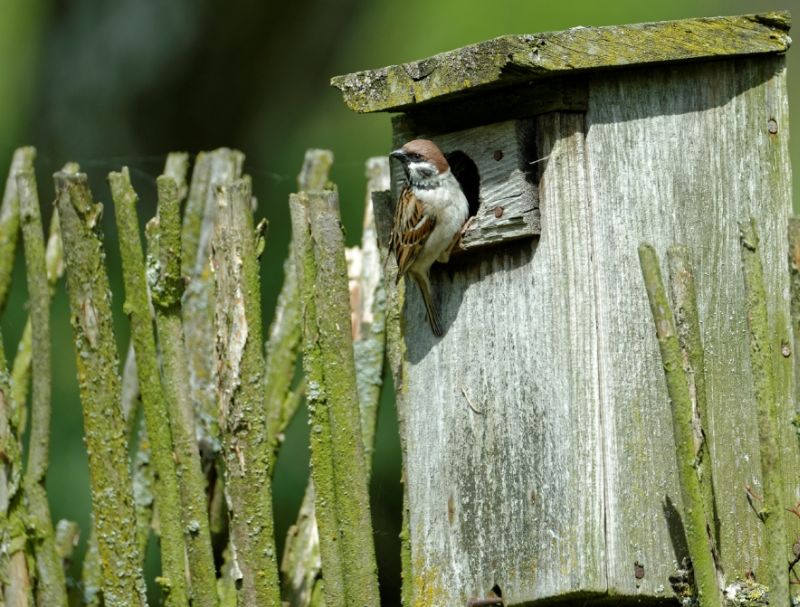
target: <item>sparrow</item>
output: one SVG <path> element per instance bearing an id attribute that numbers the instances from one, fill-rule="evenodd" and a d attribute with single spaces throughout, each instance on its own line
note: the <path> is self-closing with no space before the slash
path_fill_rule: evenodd
<path id="1" fill-rule="evenodd" d="M 389 156 L 401 162 L 407 181 L 401 192 L 396 206 L 392 231 L 389 243 L 389 250 L 394 253 L 398 267 L 397 281 L 406 274 L 410 275 L 419 287 L 432 331 L 437 336 L 443 335 L 440 318 L 432 299 L 429 271 L 435 261 L 446 263 L 453 247 L 458 240 L 469 215 L 469 204 L 443 153 L 436 144 L 429 140 L 415 139 L 405 144 L 402 148 L 392 151 Z"/>

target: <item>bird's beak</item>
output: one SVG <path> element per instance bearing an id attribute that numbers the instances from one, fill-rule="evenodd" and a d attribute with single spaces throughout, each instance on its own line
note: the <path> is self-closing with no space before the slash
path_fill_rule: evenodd
<path id="1" fill-rule="evenodd" d="M 402 162 L 405 161 L 406 157 L 407 157 L 405 152 L 401 149 L 398 149 L 393 151 L 389 154 L 390 158 L 394 158 Z"/>

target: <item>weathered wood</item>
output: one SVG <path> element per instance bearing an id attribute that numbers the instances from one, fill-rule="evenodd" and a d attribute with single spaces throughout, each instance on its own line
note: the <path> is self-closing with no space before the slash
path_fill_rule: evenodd
<path id="1" fill-rule="evenodd" d="M 721 596 L 717 578 L 717 571 L 713 556 L 713 548 L 707 522 L 710 518 L 696 465 L 695 430 L 695 399 L 684 363 L 684 354 L 662 277 L 657 254 L 651 245 L 641 244 L 638 250 L 642 274 L 654 322 L 671 407 L 675 445 L 676 465 L 684 508 L 683 522 L 687 547 L 691 563 L 697 599 L 700 607 L 720 607 Z"/>
<path id="2" fill-rule="evenodd" d="M 265 375 L 267 419 L 267 439 L 275 457 L 282 441 L 282 433 L 296 411 L 296 407 L 287 409 L 283 405 L 299 404 L 300 400 L 288 398 L 291 392 L 301 340 L 300 297 L 292 247 L 290 242 L 288 256 L 284 263 L 284 281 L 277 299 L 273 322 L 270 326 L 268 339 L 265 345 L 266 367 Z M 330 169 L 333 162 L 333 154 L 330 150 L 318 149 L 308 149 L 305 153 L 302 168 L 297 177 L 298 191 L 317 190 L 324 189 L 328 181 Z"/>
<path id="3" fill-rule="evenodd" d="M 209 263 L 211 244 L 217 215 L 216 186 L 229 184 L 241 177 L 244 155 L 239 151 L 221 148 L 216 150 L 199 154 L 196 161 L 185 209 L 181 236 L 182 258 L 181 271 L 188 282 L 182 297 L 182 310 L 184 337 L 188 363 L 190 400 L 194 408 L 197 421 L 198 438 L 210 451 L 215 452 L 219 449 L 218 411 L 216 397 L 216 369 L 213 362 L 215 356 L 213 323 L 214 301 L 214 285 Z"/>
<path id="4" fill-rule="evenodd" d="M 533 120 L 513 120 L 434 136 L 419 129 L 412 119 L 394 121 L 395 146 L 417 137 L 432 138 L 446 154 L 462 152 L 474 163 L 479 181 L 478 200 L 469 202 L 479 204 L 477 211 L 454 252 L 466 251 L 538 234 L 540 230 L 538 184 L 536 178 L 538 171 L 535 155 Z M 395 166 L 395 192 L 399 191 L 401 176 L 399 167 Z"/>
<path id="5" fill-rule="evenodd" d="M 13 269 L 20 224 L 19 201 L 17 191 L 16 174 L 20 171 L 32 171 L 36 152 L 33 147 L 24 147 L 15 150 L 9 170 L 0 207 L 0 314 L 4 310 L 10 286 Z"/>
<path id="6" fill-rule="evenodd" d="M 640 241 L 652 242 L 659 253 L 677 241 L 687 245 L 695 271 L 699 314 L 704 347 L 709 436 L 720 525 L 719 549 L 724 571 L 730 580 L 752 569 L 761 580 L 763 537 L 761 524 L 748 503 L 744 487 L 760 488 L 757 432 L 738 239 L 738 222 L 753 215 L 760 225 L 771 334 L 777 353 L 785 339 L 789 316 L 786 227 L 791 204 L 786 126 L 788 122 L 783 57 L 763 57 L 670 68 L 629 71 L 612 78 L 599 74 L 591 80 L 586 143 L 592 223 L 594 270 L 598 299 L 599 359 L 602 363 L 601 397 L 605 438 L 607 561 L 610 593 L 659 595 L 676 562 L 685 554 L 679 488 L 671 460 L 674 447 L 667 394 L 655 337 L 648 323 L 647 300 L 637 272 L 636 247 Z M 787 478 L 786 504 L 797 501 L 797 452 L 784 439 L 782 455 Z M 791 406 L 780 401 L 783 437 L 791 436 Z M 644 566 L 644 578 L 636 579 L 633 568 L 636 561 Z"/>
<path id="7" fill-rule="evenodd" d="M 10 505 L 21 485 L 23 470 L 23 451 L 21 443 L 21 432 L 11 415 L 12 409 L 11 403 L 12 395 L 10 384 L 10 375 L 7 368 L 4 347 L 0 341 L 0 447 L 5 455 L 3 461 L 0 465 L 0 514 L 3 520 L 7 521 Z"/>
<path id="8" fill-rule="evenodd" d="M 717 547 L 719 531 L 719 521 L 716 502 L 714 498 L 713 471 L 708 440 L 706 434 L 708 419 L 706 400 L 704 353 L 698 314 L 696 289 L 694 273 L 689 260 L 690 256 L 686 247 L 680 245 L 670 246 L 667 252 L 669 271 L 670 292 L 673 304 L 676 327 L 683 357 L 683 369 L 686 375 L 692 401 L 692 407 L 695 465 L 703 493 L 703 509 L 706 514 L 706 520 L 713 553 L 718 561 Z"/>
<path id="9" fill-rule="evenodd" d="M 18 428 L 22 428 L 26 426 L 27 415 L 26 402 L 32 367 L 32 350 L 33 334 L 30 314 L 17 347 L 17 351 L 13 361 L 11 376 L 12 402 L 13 408 L 10 413 L 14 418 Z M 62 276 L 64 271 L 63 252 L 60 230 L 60 223 L 57 210 L 54 210 L 50 220 L 49 233 L 45 253 L 47 277 L 51 290 Z"/>
<path id="10" fill-rule="evenodd" d="M 586 111 L 588 104 L 588 88 L 586 78 L 579 76 L 567 76 L 537 82 L 534 96 L 531 95 L 531 84 L 524 82 L 499 89 L 486 91 L 482 94 L 456 98 L 447 103 L 437 104 L 426 104 L 408 107 L 404 113 L 392 117 L 396 129 L 405 122 L 413 123 L 415 129 L 432 135 L 436 135 L 514 119 L 530 117 L 554 111 Z"/>
<path id="11" fill-rule="evenodd" d="M 765 233 L 762 243 L 776 378 L 786 506 L 798 500 L 798 456 L 788 392 L 793 385 L 787 357 L 789 309 L 785 230 L 790 203 L 785 129 L 788 120 L 782 55 L 592 74 L 588 79 L 587 112 L 557 112 L 534 118 L 534 144 L 521 150 L 535 150 L 542 236 L 475 252 L 468 251 L 432 272 L 432 281 L 447 334 L 436 340 L 428 329 L 417 288 L 407 290 L 402 322 L 393 322 L 392 302 L 403 302 L 402 291 L 390 292 L 387 331 L 403 330 L 404 342 L 390 346 L 405 452 L 411 550 L 407 596 L 414 605 L 463 605 L 469 598 L 483 598 L 497 583 L 507 605 L 578 593 L 632 597 L 669 598 L 669 578 L 687 552 L 669 401 L 636 253 L 639 242 L 652 242 L 660 254 L 677 241 L 687 246 L 695 273 L 698 318 L 703 342 L 708 435 L 719 520 L 720 562 L 729 582 L 751 570 L 762 575 L 763 530 L 743 487 L 759 488 L 761 479 L 738 242 L 738 221 L 754 215 Z M 425 132 L 404 130 L 415 118 L 396 121 L 396 140 Z M 791 519 L 787 542 L 798 534 L 798 521 Z M 491 126 L 470 130 L 487 140 Z M 433 135 L 438 142 L 464 135 Z"/>
<path id="12" fill-rule="evenodd" d="M 270 405 L 277 395 L 285 395 L 290 386 L 302 335 L 302 290 L 299 282 L 303 274 L 297 267 L 295 242 L 289 244 L 289 253 L 284 264 L 284 283 L 278 298 L 275 315 L 266 349 L 267 355 L 267 385 L 268 429 L 273 446 L 273 452 L 277 451 L 282 423 L 288 423 L 290 411 L 285 409 L 285 403 Z M 281 567 L 283 578 L 282 596 L 291 607 L 309 607 L 317 589 L 321 588 L 321 559 L 318 528 L 315 512 L 315 496 L 313 479 L 309 479 L 296 522 L 288 529 Z M 300 173 L 297 177 L 298 191 L 303 192 L 312 189 L 324 189 L 329 182 L 329 174 L 333 161 L 333 152 L 322 149 L 307 149 Z M 307 237 L 305 207 L 298 206 L 296 200 L 290 203 L 292 210 L 292 232 L 300 230 L 302 240 Z M 334 569 L 330 577 L 338 576 Z M 307 380 L 304 376 L 303 387 Z M 271 410 L 273 405 L 278 411 Z"/>
<path id="13" fill-rule="evenodd" d="M 778 605 L 790 604 L 786 564 L 790 554 L 786 528 L 786 509 L 783 505 L 785 494 L 781 466 L 781 435 L 779 424 L 778 373 L 773 364 L 775 348 L 780 350 L 780 344 L 775 342 L 768 316 L 766 292 L 758 231 L 755 219 L 740 222 L 741 255 L 744 281 L 745 306 L 750 344 L 750 362 L 752 374 L 759 443 L 759 458 L 761 466 L 761 484 L 763 488 L 763 506 L 759 508 L 759 515 L 764 525 L 764 579 L 769 589 L 771 603 Z"/>
<path id="14" fill-rule="evenodd" d="M 330 169 L 333 163 L 333 151 L 322 149 L 309 149 L 305 152 L 303 165 L 300 172 L 297 177 L 297 183 L 298 191 L 320 190 L 325 189 L 329 181 L 329 175 Z"/>
<path id="15" fill-rule="evenodd" d="M 323 538 L 317 533 L 321 562 L 324 562 L 326 581 L 324 597 L 327 605 L 338 606 L 345 604 L 345 587 L 342 558 L 335 540 L 337 527 L 334 466 L 330 455 L 331 432 L 329 423 L 316 423 L 318 414 L 321 422 L 327 422 L 326 416 L 316 408 L 319 400 L 321 410 L 324 406 L 324 380 L 316 319 L 316 299 L 313 294 L 316 269 L 309 226 L 308 197 L 305 192 L 291 194 L 289 202 L 292 228 L 292 243 L 295 267 L 301 298 L 302 313 L 303 365 L 304 375 L 309 387 L 309 424 L 313 426 L 309 438 L 311 457 L 311 484 L 315 488 L 306 492 L 304 509 L 306 516 L 311 516 L 309 501 L 314 500 L 313 511 L 317 529 L 323 529 Z M 305 585 L 313 584 L 313 580 L 307 579 L 292 580 L 299 592 L 297 598 L 290 596 L 292 600 L 308 600 Z M 306 526 L 310 542 L 314 541 L 313 525 Z M 308 547 L 305 551 L 308 557 L 314 558 L 313 552 Z M 321 501 L 317 496 L 329 496 Z"/>
<path id="16" fill-rule="evenodd" d="M 565 31 L 501 37 L 440 54 L 423 60 L 334 77 L 330 84 L 342 91 L 346 105 L 355 111 L 364 112 L 405 110 L 416 104 L 445 100 L 457 96 L 555 75 L 592 69 L 727 57 L 763 53 L 783 53 L 791 43 L 788 34 L 790 18 L 786 11 L 752 15 L 706 18 L 593 28 L 577 27 Z"/>
<path id="17" fill-rule="evenodd" d="M 174 454 L 175 449 L 170 428 L 170 412 L 167 406 L 159 370 L 150 299 L 145 271 L 145 262 L 136 207 L 139 199 L 131 184 L 128 168 L 124 167 L 121 172 L 111 172 L 108 177 L 114 203 L 122 263 L 125 294 L 124 308 L 130 319 L 143 412 L 154 470 L 159 480 L 153 485 L 159 508 L 159 526 L 162 539 L 161 543 L 162 575 L 159 581 L 166 591 L 165 605 L 172 607 L 189 606 L 189 596 L 186 584 L 186 564 L 181 515 L 181 502 Z"/>
<path id="18" fill-rule="evenodd" d="M 33 366 L 30 439 L 28 446 L 28 458 L 24 481 L 31 523 L 36 531 L 33 535 L 36 560 L 37 596 L 42 603 L 56 607 L 67 605 L 64 570 L 56 552 L 54 533 L 45 484 L 49 460 L 52 407 L 52 384 L 50 329 L 50 289 L 47 270 L 44 237 L 38 191 L 35 176 L 32 170 L 26 169 L 16 174 L 21 230 L 23 238 L 28 288 L 30 294 Z"/>
<path id="19" fill-rule="evenodd" d="M 352 604 L 379 605 L 379 598 L 374 547 L 371 531 L 369 500 L 353 350 L 348 287 L 343 235 L 339 219 L 338 196 L 334 191 L 313 191 L 301 196 L 307 210 L 308 232 L 302 271 L 305 346 L 304 365 L 308 374 L 309 417 L 313 434 L 319 434 L 323 440 L 311 439 L 312 476 L 316 493 L 315 509 L 319 523 L 323 570 L 328 571 L 328 556 L 335 553 L 334 562 L 341 567 L 342 592 L 331 593 L 331 585 L 326 582 L 326 604 L 332 607 Z M 329 479 L 323 481 L 318 469 L 319 464 L 333 473 Z M 299 225 L 293 238 L 301 238 Z M 313 253 L 313 260 L 308 254 L 309 247 Z M 333 492 L 326 491 L 332 482 Z"/>
<path id="20" fill-rule="evenodd" d="M 238 599 L 241 604 L 280 607 L 277 559 L 274 539 L 269 446 L 266 441 L 266 412 L 264 406 L 264 378 L 263 337 L 258 256 L 258 240 L 264 238 L 265 222 L 254 228 L 250 179 L 244 178 L 216 188 L 217 207 L 212 259 L 215 293 L 216 370 L 218 379 L 217 399 L 225 467 L 225 489 L 230 521 L 230 542 Z"/>
<path id="21" fill-rule="evenodd" d="M 75 335 L 75 351 L 90 470 L 94 524 L 97 537 L 98 557 L 101 564 L 103 600 L 108 607 L 146 605 L 144 578 L 139 564 L 141 560 L 132 523 L 135 519 L 130 472 L 128 465 L 126 429 L 120 406 L 120 379 L 118 373 L 118 358 L 111 317 L 110 290 L 104 262 L 105 255 L 99 229 L 102 205 L 93 201 L 86 174 L 61 171 L 54 175 L 57 193 L 56 197 L 61 224 L 72 322 Z"/>
<path id="22" fill-rule="evenodd" d="M 205 479 L 197 444 L 195 416 L 189 397 L 189 381 L 180 303 L 184 285 L 180 273 L 180 208 L 185 172 L 179 169 L 182 165 L 180 156 L 171 154 L 165 167 L 165 174 L 157 178 L 158 200 L 158 215 L 147 224 L 148 245 L 149 285 L 154 306 L 161 362 L 161 374 L 173 442 L 175 446 L 175 464 L 178 475 L 188 568 L 191 581 L 192 607 L 214 607 L 217 603 L 216 578 L 207 512 Z"/>
<path id="23" fill-rule="evenodd" d="M 353 325 L 353 342 L 363 441 L 364 445 L 367 475 L 371 477 L 371 466 L 374 447 L 378 405 L 383 381 L 383 365 L 385 350 L 386 295 L 383 284 L 383 268 L 379 253 L 375 221 L 371 201 L 373 192 L 387 189 L 390 183 L 388 158 L 376 157 L 368 160 L 366 164 L 367 183 L 361 247 L 359 251 L 359 263 L 352 268 L 348 260 L 348 275 L 350 279 L 351 302 Z"/>
<path id="24" fill-rule="evenodd" d="M 404 390 L 404 362 L 406 358 L 406 344 L 403 334 L 403 311 L 405 303 L 405 281 L 397 283 L 391 280 L 385 280 L 386 296 L 386 358 L 392 377 L 396 396 Z M 409 524 L 410 514 L 408 501 L 407 464 L 406 421 L 407 417 L 405 399 L 398 396 L 396 400 L 396 407 L 400 438 L 403 473 L 401 479 L 403 490 L 402 519 L 400 537 L 402 587 L 401 592 L 401 601 L 404 606 L 414 605 L 415 581 L 411 551 Z M 383 267 L 386 268 L 388 263 L 394 263 L 394 258 L 387 249 L 393 222 L 395 198 L 389 189 L 372 193 L 372 205 L 378 239 L 378 245 Z"/>
<path id="25" fill-rule="evenodd" d="M 6 548 L 0 553 L 0 570 L 5 571 L 1 586 L 0 602 L 7 607 L 27 607 L 33 604 L 31 577 L 28 568 L 28 555 L 26 551 L 27 532 L 25 522 L 27 515 L 25 504 L 18 494 L 21 488 L 23 471 L 23 453 L 21 437 L 22 431 L 15 423 L 13 412 L 13 392 L 10 385 L 10 375 L 7 368 L 2 336 L 0 334 L 0 448 L 4 454 L 3 460 L 0 464 L 0 536 Z"/>
<path id="26" fill-rule="evenodd" d="M 794 346 L 792 358 L 795 379 L 800 378 L 800 356 L 797 351 L 800 346 L 800 217 L 794 216 L 789 219 L 788 237 L 789 241 L 789 261 L 791 297 L 791 320 Z M 797 432 L 797 437 L 800 441 L 800 381 L 796 381 L 794 388 L 794 399 L 796 414 L 793 422 Z"/>
<path id="27" fill-rule="evenodd" d="M 76 522 L 64 519 L 62 519 L 57 522 L 55 533 L 55 546 L 57 554 L 60 559 L 65 570 L 69 570 L 74 554 L 75 549 L 78 545 L 80 537 L 80 527 Z"/>
<path id="28" fill-rule="evenodd" d="M 497 585 L 507 605 L 574 592 L 605 592 L 603 493 L 598 391 L 597 342 L 589 229 L 590 213 L 584 202 L 587 198 L 582 114 L 552 114 L 538 120 L 539 150 L 560 160 L 546 164 L 540 186 L 541 204 L 548 218 L 540 240 L 523 241 L 514 246 L 496 249 L 492 257 L 472 262 L 465 254 L 462 267 L 433 270 L 432 281 L 447 334 L 439 341 L 428 329 L 418 289 L 407 289 L 405 318 L 406 362 L 395 382 L 404 422 L 413 578 L 413 605 L 465 605 L 469 599 L 484 597 Z"/>
<path id="29" fill-rule="evenodd" d="M 372 191 L 389 188 L 389 173 L 388 158 L 380 157 L 367 160 L 367 195 L 361 247 L 356 247 L 346 250 L 350 296 L 354 356 L 366 469 L 370 474 L 378 404 L 382 382 L 385 336 L 385 314 L 386 296 L 383 286 L 381 265 L 378 253 L 377 237 L 371 202 Z M 296 523 L 289 528 L 281 569 L 284 576 L 284 597 L 292 607 L 304 607 L 312 605 L 314 600 L 324 601 L 324 595 L 320 590 L 322 586 L 322 567 L 314 503 L 315 498 L 313 482 L 309 481 Z M 317 180 L 320 186 L 327 182 L 327 168 L 325 178 Z M 294 262 L 285 264 L 294 269 Z M 287 273 L 285 285 L 291 279 Z"/>

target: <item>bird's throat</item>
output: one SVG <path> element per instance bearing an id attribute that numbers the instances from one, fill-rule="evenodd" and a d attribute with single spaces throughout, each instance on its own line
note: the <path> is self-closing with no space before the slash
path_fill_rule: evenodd
<path id="1" fill-rule="evenodd" d="M 446 172 L 424 177 L 409 175 L 409 182 L 412 188 L 416 190 L 429 190 L 438 188 L 446 184 L 451 175 L 450 171 L 446 171 Z"/>

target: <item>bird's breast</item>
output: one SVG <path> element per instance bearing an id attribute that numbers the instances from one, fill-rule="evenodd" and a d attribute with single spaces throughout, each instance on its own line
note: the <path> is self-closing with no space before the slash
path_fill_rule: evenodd
<path id="1" fill-rule="evenodd" d="M 418 191 L 414 193 L 426 208 L 426 212 L 434 216 L 436 220 L 435 226 L 428 238 L 423 251 L 414 265 L 427 268 L 452 244 L 454 236 L 460 231 L 467 219 L 469 211 L 468 203 L 458 183 L 454 181 L 454 187 L 441 187 Z"/>

